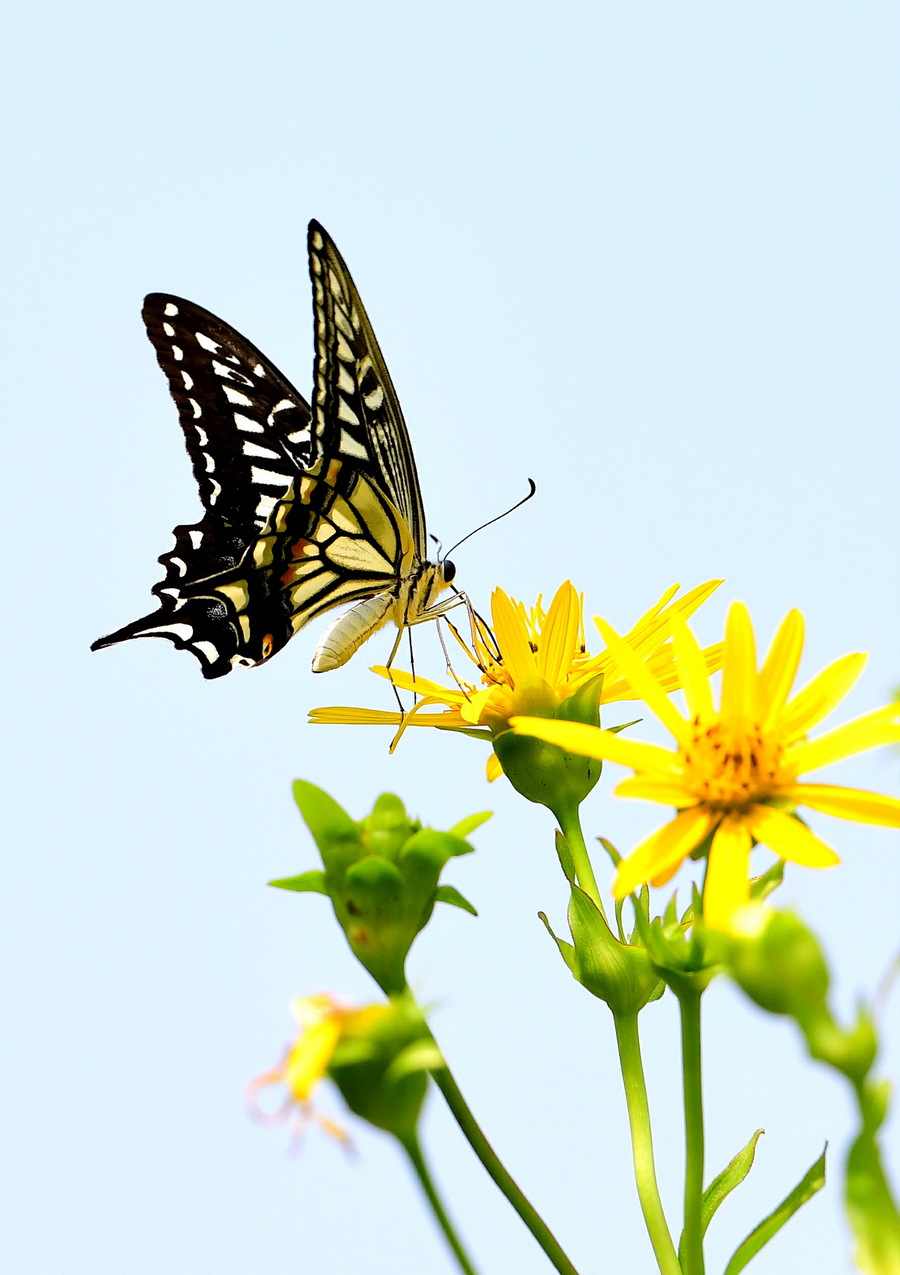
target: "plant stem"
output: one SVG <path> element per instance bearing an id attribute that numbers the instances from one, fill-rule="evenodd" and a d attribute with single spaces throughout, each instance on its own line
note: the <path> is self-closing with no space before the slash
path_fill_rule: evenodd
<path id="1" fill-rule="evenodd" d="M 441 1202 L 421 1151 L 421 1148 L 415 1133 L 406 1138 L 399 1139 L 407 1153 L 435 1217 L 464 1275 L 478 1275 L 465 1251 Z"/>
<path id="2" fill-rule="evenodd" d="M 691 987 L 682 987 L 677 990 L 681 1017 L 685 1147 L 684 1222 L 682 1241 L 682 1256 L 685 1275 L 704 1275 L 702 1208 L 704 1167 L 704 1122 L 702 1090 L 701 1024 L 700 1011 L 701 991 Z"/>
<path id="3" fill-rule="evenodd" d="M 596 905 L 605 919 L 605 911 L 585 842 L 581 826 L 578 806 L 574 804 L 553 811 L 568 845 L 574 865 L 578 883 Z"/>
<path id="4" fill-rule="evenodd" d="M 683 1275 L 666 1221 L 660 1198 L 654 1163 L 649 1109 L 641 1055 L 636 1011 L 614 1015 L 617 1043 L 629 1117 L 635 1178 L 639 1198 L 646 1226 L 661 1275 Z"/>
<path id="5" fill-rule="evenodd" d="M 557 1271 L 564 1275 L 579 1275 L 546 1224 L 527 1199 L 499 1159 L 476 1121 L 452 1075 L 446 1065 L 431 1072 L 462 1132 L 489 1175 L 520 1217 Z"/>

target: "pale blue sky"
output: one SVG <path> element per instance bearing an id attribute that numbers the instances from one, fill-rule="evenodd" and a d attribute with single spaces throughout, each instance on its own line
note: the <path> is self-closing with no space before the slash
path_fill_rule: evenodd
<path id="1" fill-rule="evenodd" d="M 410 968 L 459 1080 L 491 1137 L 585 1275 L 651 1268 L 629 1170 L 609 1015 L 569 978 L 535 915 L 544 908 L 561 930 L 566 902 L 547 815 L 484 780 L 478 744 L 420 733 L 389 758 L 386 734 L 306 726 L 306 709 L 331 702 L 390 707 L 389 691 L 366 670 L 390 648 L 382 634 L 345 670 L 318 678 L 309 673 L 315 626 L 263 669 L 205 684 L 194 661 L 160 641 L 89 654 L 91 640 L 146 612 L 173 524 L 192 519 L 197 501 L 177 419 L 138 316 L 143 293 L 162 289 L 190 297 L 233 323 L 308 392 L 313 352 L 304 229 L 314 215 L 332 232 L 359 285 L 405 407 L 432 529 L 447 545 L 539 483 L 537 498 L 457 554 L 458 578 L 483 610 L 494 584 L 529 600 L 571 576 L 593 612 L 626 627 L 672 582 L 727 577 L 698 623 L 705 641 L 717 638 L 729 598 L 748 601 L 764 642 L 791 605 L 808 616 L 807 674 L 848 650 L 870 650 L 870 665 L 840 716 L 878 706 L 900 678 L 898 592 L 898 11 L 886 2 L 457 4 L 157 3 L 141 6 L 23 5 L 7 20 L 4 325 L 7 525 L 8 829 L 3 911 L 3 1252 L 14 1275 L 281 1275 L 366 1269 L 369 1275 L 452 1270 L 392 1144 L 360 1132 L 357 1164 L 315 1134 L 297 1159 L 243 1114 L 243 1084 L 279 1055 L 293 996 L 322 989 L 366 999 L 374 989 L 346 952 L 325 901 L 267 890 L 265 881 L 316 864 L 288 791 L 297 775 L 323 785 L 358 816 L 387 788 L 438 827 L 486 806 L 498 812 L 449 876 L 482 914 L 440 913 L 415 949 Z M 753 1267 L 758 1275 L 850 1269 L 839 1205 L 840 1160 L 852 1122 L 841 1086 L 806 1063 L 789 1028 L 753 1014 L 724 983 L 708 995 L 709 1167 L 715 1173 L 760 1124 L 767 1128 L 750 1181 L 716 1219 L 709 1241 L 711 1272 L 831 1141 L 831 1184 Z M 846 857 L 836 873 L 792 873 L 782 894 L 822 931 L 839 972 L 842 1008 L 877 984 L 897 947 L 897 834 L 812 820 Z M 537 1275 L 549 1267 L 433 1100 L 425 1130 L 433 1166 L 482 1271 Z M 680 1188 L 675 1016 L 665 1003 L 644 1016 L 663 1188 L 674 1225 Z M 611 801 L 606 781 L 586 807 L 586 829 L 628 848 L 659 819 L 648 807 Z M 834 771 L 834 779 L 897 793 L 898 760 L 882 752 Z M 896 1000 L 883 1069 L 900 1073 Z M 416 643 L 423 665 L 441 668 L 433 633 Z M 900 1162 L 897 1119 L 885 1136 L 896 1176 Z"/>

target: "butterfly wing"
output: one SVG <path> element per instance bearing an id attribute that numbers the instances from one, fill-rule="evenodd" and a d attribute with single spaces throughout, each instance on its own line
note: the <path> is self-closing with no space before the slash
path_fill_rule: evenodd
<path id="1" fill-rule="evenodd" d="M 229 615 L 220 595 L 197 596 L 198 584 L 235 569 L 249 555 L 278 507 L 318 453 L 309 405 L 272 363 L 232 327 L 202 307 L 179 297 L 159 293 L 147 296 L 141 313 L 176 406 L 204 510 L 201 520 L 174 528 L 175 547 L 159 558 L 167 574 L 153 589 L 161 608 L 93 644 L 92 650 L 138 636 L 164 636 L 196 655 L 207 678 L 230 671 L 233 657 L 240 658 L 247 638 L 239 619 Z M 314 528 L 319 516 L 313 502 L 296 508 L 291 530 L 295 537 Z"/>
<path id="2" fill-rule="evenodd" d="M 315 354 L 313 403 L 315 432 L 329 454 L 344 458 L 360 472 L 367 474 L 390 500 L 408 527 L 417 560 L 424 561 L 427 556 L 425 519 L 414 457 L 397 395 L 370 322 L 349 271 L 334 242 L 315 219 L 309 223 L 308 242 L 310 273 L 313 286 Z"/>

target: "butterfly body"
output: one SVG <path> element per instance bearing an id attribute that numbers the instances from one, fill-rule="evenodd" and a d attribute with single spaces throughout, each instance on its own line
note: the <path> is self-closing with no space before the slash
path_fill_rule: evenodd
<path id="1" fill-rule="evenodd" d="M 309 249 L 315 320 L 314 398 L 311 406 L 260 351 L 222 320 L 189 301 L 166 294 L 149 295 L 142 314 L 178 411 L 205 512 L 198 523 L 175 527 L 175 548 L 160 557 L 167 576 L 153 588 L 159 609 L 93 644 L 96 649 L 135 637 L 163 636 L 196 656 L 207 679 L 266 661 L 312 619 L 341 604 L 355 604 L 323 635 L 312 664 L 315 672 L 340 667 L 375 630 L 393 618 L 400 630 L 440 615 L 453 601 L 438 600 L 454 575 L 451 562 L 428 562 L 425 523 L 415 463 L 396 393 L 355 285 L 332 240 L 318 223 L 310 222 Z"/>

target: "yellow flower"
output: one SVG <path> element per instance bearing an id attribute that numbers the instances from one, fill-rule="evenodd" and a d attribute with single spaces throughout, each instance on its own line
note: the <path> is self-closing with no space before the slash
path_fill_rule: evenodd
<path id="1" fill-rule="evenodd" d="M 255 1078 L 247 1089 L 251 1108 L 256 1117 L 267 1123 L 282 1122 L 293 1112 L 297 1117 L 296 1131 L 300 1132 L 307 1121 L 314 1122 L 346 1146 L 350 1145 L 349 1136 L 341 1126 L 316 1110 L 311 1101 L 313 1091 L 326 1074 L 338 1044 L 348 1036 L 364 1035 L 376 1022 L 391 1014 L 387 1005 L 372 1005 L 360 1008 L 345 1007 L 325 993 L 295 1000 L 291 1008 L 300 1031 L 277 1066 Z M 256 1104 L 256 1096 L 262 1088 L 282 1084 L 288 1092 L 281 1107 L 273 1116 L 262 1113 Z"/>
<path id="2" fill-rule="evenodd" d="M 453 630 L 464 653 L 480 674 L 480 684 L 457 678 L 448 686 L 395 669 L 373 668 L 399 688 L 421 697 L 409 714 L 345 707 L 316 708 L 309 715 L 314 723 L 388 724 L 400 727 L 394 746 L 407 726 L 431 726 L 491 740 L 508 730 L 510 717 L 536 710 L 551 711 L 602 673 L 604 678 L 600 704 L 638 698 L 609 648 L 592 657 L 585 648 L 582 598 L 568 580 L 559 588 L 546 612 L 540 598 L 530 610 L 498 588 L 491 598 L 492 629 L 473 614 L 471 647 Z M 671 644 L 671 617 L 690 617 L 721 583 L 715 579 L 672 601 L 680 586 L 674 585 L 625 635 L 624 642 L 668 690 L 679 686 Z M 719 667 L 721 648 L 717 645 L 704 653 L 711 670 Z M 491 781 L 501 773 L 499 760 L 492 754 L 487 769 Z M 425 711 L 438 705 L 443 706 L 440 712 Z"/>
<path id="3" fill-rule="evenodd" d="M 707 924 L 725 930 L 749 896 L 749 855 L 754 842 L 765 844 L 782 859 L 819 869 L 837 864 L 838 855 L 793 814 L 800 805 L 841 818 L 900 827 L 900 799 L 833 785 L 799 782 L 800 775 L 870 748 L 900 740 L 900 703 L 890 704 L 809 741 L 806 733 L 824 718 L 847 693 L 864 667 L 866 656 L 853 653 L 835 661 L 791 698 L 803 644 L 803 617 L 792 610 L 781 624 L 762 667 L 757 669 L 754 634 L 746 606 L 735 602 L 730 609 L 726 630 L 720 707 L 714 706 L 708 671 L 696 640 L 683 623 L 673 623 L 675 658 L 689 713 L 684 717 L 664 692 L 668 689 L 607 624 L 597 621 L 609 649 L 633 687 L 676 739 L 675 752 L 585 725 L 515 717 L 512 729 L 556 744 L 571 752 L 624 764 L 636 772 L 616 787 L 617 794 L 655 801 L 676 808 L 677 816 L 646 839 L 618 867 L 613 894 L 621 899 L 645 882 L 665 884 L 686 858 L 710 839 L 703 909 Z"/>

